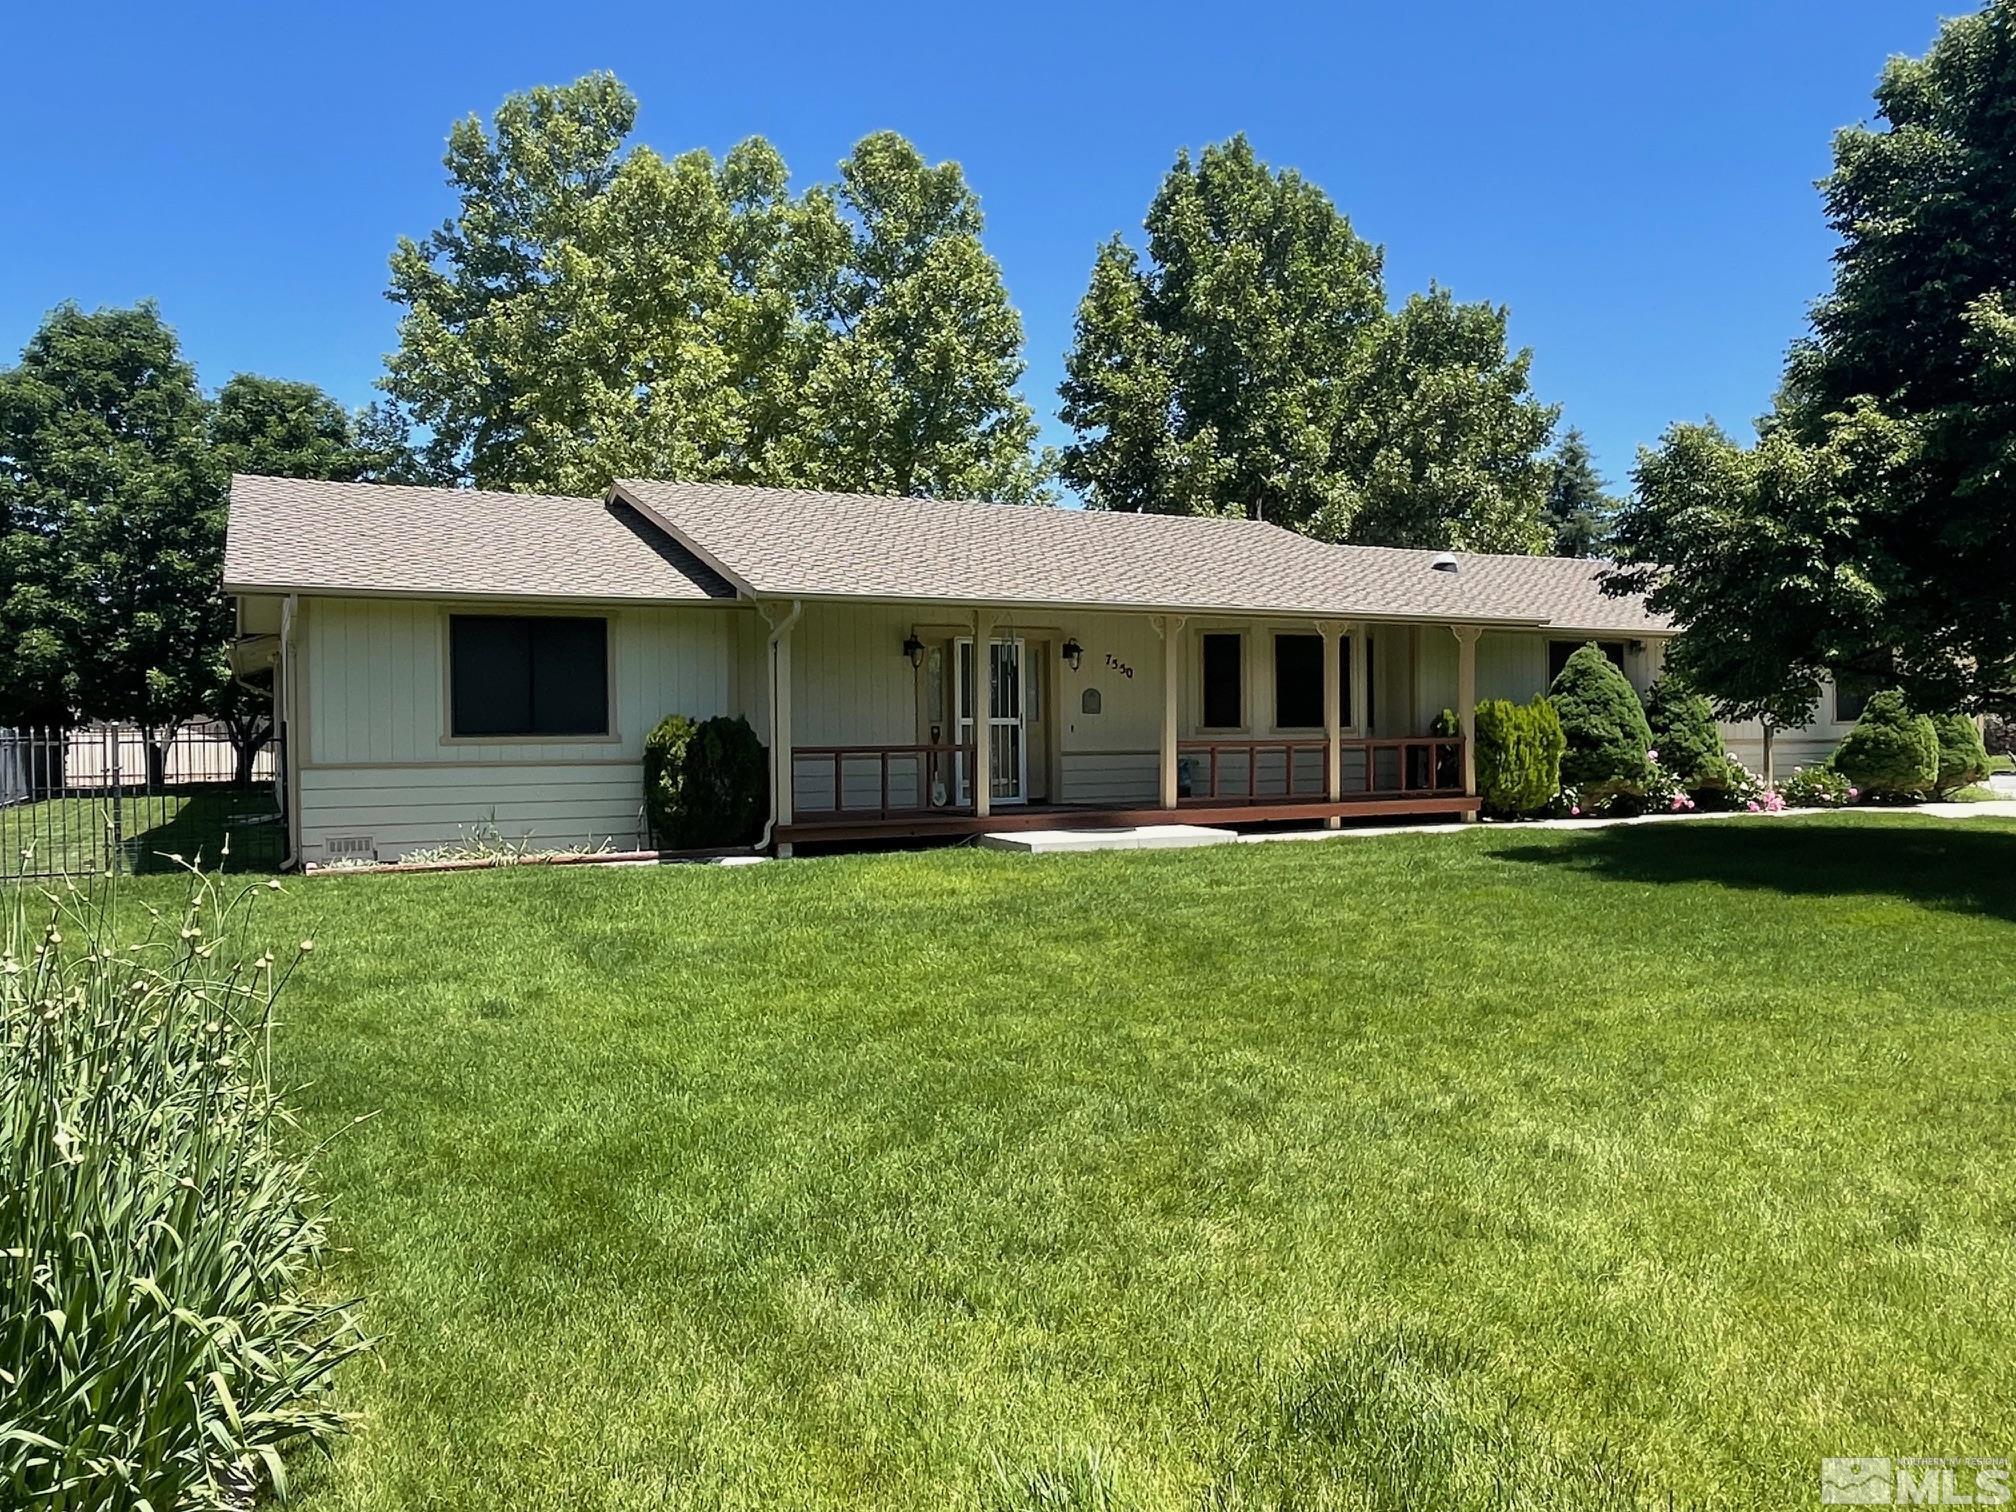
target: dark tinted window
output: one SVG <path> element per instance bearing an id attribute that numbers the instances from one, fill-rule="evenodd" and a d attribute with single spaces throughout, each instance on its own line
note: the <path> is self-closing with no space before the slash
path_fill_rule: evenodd
<path id="1" fill-rule="evenodd" d="M 1549 642 L 1549 683 L 1557 678 L 1571 656 L 1589 642 L 1581 641 L 1554 640 Z M 1624 666 L 1625 647 L 1622 642 L 1607 641 L 1596 643 L 1607 658 L 1622 672 Z"/>
<path id="2" fill-rule="evenodd" d="M 1238 634 L 1207 634 L 1202 637 L 1204 688 L 1203 725 L 1210 728 L 1238 728 L 1243 724 L 1242 639 Z"/>
<path id="3" fill-rule="evenodd" d="M 457 616 L 451 617 L 451 733 L 458 737 L 545 735 L 602 735 L 608 733 L 607 623 L 604 619 L 533 616 Z"/>
<path id="4" fill-rule="evenodd" d="M 1275 667 L 1275 725 L 1280 728 L 1316 728 L 1324 725 L 1323 673 L 1323 641 L 1321 636 L 1283 634 L 1274 637 Z"/>

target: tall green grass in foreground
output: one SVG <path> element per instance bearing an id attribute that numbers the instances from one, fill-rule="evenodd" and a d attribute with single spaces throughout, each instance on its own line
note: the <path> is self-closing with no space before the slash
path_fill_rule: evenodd
<path id="1" fill-rule="evenodd" d="M 45 1510 L 243 1508 L 261 1488 L 286 1489 L 284 1446 L 328 1440 L 344 1421 L 321 1396 L 334 1369 L 363 1346 L 344 1309 L 309 1297 L 325 1244 L 320 1205 L 271 1074 L 272 1012 L 288 969 L 247 939 L 261 887 L 231 887 L 193 873 L 169 914 L 156 911 L 137 941 L 114 921 L 110 882 L 53 893 L 7 888 L 0 955 L 0 1504 Z"/>

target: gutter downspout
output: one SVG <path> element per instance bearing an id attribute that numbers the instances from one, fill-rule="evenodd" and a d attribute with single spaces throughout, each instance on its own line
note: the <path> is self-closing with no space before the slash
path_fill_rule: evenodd
<path id="1" fill-rule="evenodd" d="M 294 748 L 295 727 L 291 715 L 296 699 L 293 641 L 300 595 L 290 593 L 283 599 L 278 654 L 275 675 L 275 725 L 279 739 L 286 827 L 283 870 L 293 870 L 300 865 L 298 837 L 300 820 L 298 794 L 298 763 L 301 755 Z"/>
<path id="2" fill-rule="evenodd" d="M 771 628 L 767 641 L 768 709 L 772 754 L 770 792 L 766 822 L 757 842 L 751 847 L 752 853 L 763 854 L 770 850 L 779 810 L 779 773 L 783 773 L 787 781 L 790 768 L 788 754 L 780 764 L 777 749 L 779 694 L 779 649 L 782 638 L 790 632 L 802 614 L 803 600 L 792 600 L 789 613 L 780 620 L 773 619 L 770 610 L 759 602 L 756 609 Z"/>

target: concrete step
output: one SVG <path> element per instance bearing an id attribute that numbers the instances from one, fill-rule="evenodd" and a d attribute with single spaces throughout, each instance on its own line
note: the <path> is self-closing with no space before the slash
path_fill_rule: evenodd
<path id="1" fill-rule="evenodd" d="M 1235 843 L 1239 836 L 1232 830 L 1185 824 L 1128 827 L 990 832 L 977 837 L 979 846 L 1005 851 L 1040 854 L 1116 850 L 1170 849 Z"/>

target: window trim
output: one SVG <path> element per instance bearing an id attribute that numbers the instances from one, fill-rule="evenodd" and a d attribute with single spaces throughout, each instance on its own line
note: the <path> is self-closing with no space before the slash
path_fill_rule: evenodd
<path id="1" fill-rule="evenodd" d="M 1197 729 L 1199 733 L 1243 734 L 1250 728 L 1251 708 L 1250 669 L 1248 665 L 1248 631 L 1244 628 L 1232 629 L 1199 629 L 1196 639 L 1196 688 L 1198 701 L 1196 707 Z M 1208 671 L 1204 644 L 1209 637 L 1222 637 L 1234 639 L 1239 645 L 1239 723 L 1232 725 L 1213 725 L 1205 722 L 1208 706 Z"/>
<path id="2" fill-rule="evenodd" d="M 620 745 L 622 741 L 618 696 L 616 637 L 620 617 L 612 611 L 590 610 L 572 606 L 460 603 L 439 607 L 437 630 L 441 672 L 440 746 L 462 748 L 493 746 L 547 748 L 585 745 Z M 604 627 L 607 731 L 600 734 L 457 735 L 454 731 L 453 637 L 452 622 L 456 617 L 586 619 L 602 620 Z"/>
<path id="3" fill-rule="evenodd" d="M 1552 670 L 1554 647 L 1564 645 L 1571 647 L 1570 655 L 1587 645 L 1594 644 L 1599 648 L 1619 671 L 1629 677 L 1626 662 L 1631 653 L 1628 640 L 1598 636 L 1574 637 L 1550 636 L 1547 641 L 1549 665 Z M 1555 678 L 1559 676 L 1559 669 L 1549 671 L 1547 683 L 1550 688 Z M 1615 646 L 1619 654 L 1615 657 L 1609 657 L 1607 647 Z"/>
<path id="4" fill-rule="evenodd" d="M 1841 707 L 1842 681 L 1838 676 L 1829 675 L 1829 712 L 1833 723 L 1842 726 L 1852 726 L 1858 723 L 1870 699 L 1887 686 L 1879 680 L 1871 680 L 1861 695 L 1862 707 L 1852 716 L 1844 714 Z"/>

